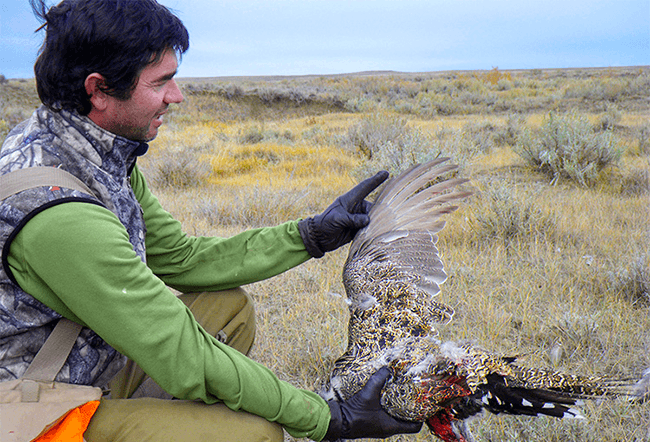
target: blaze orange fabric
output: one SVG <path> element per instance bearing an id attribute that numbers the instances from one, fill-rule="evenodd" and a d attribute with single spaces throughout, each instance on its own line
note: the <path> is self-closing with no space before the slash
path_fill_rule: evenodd
<path id="1" fill-rule="evenodd" d="M 87 428 L 93 415 L 97 409 L 100 403 L 99 401 L 91 401 L 70 411 L 61 418 L 32 442 L 83 442 L 83 435 Z"/>

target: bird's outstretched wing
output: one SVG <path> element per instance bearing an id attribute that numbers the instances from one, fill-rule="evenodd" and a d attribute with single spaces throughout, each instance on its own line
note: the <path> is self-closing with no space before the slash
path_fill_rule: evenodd
<path id="1" fill-rule="evenodd" d="M 446 277 L 436 244 L 438 240 L 437 235 L 446 224 L 440 217 L 458 208 L 451 203 L 472 194 L 455 188 L 468 180 L 456 178 L 442 179 L 443 175 L 458 167 L 444 164 L 448 159 L 442 158 L 413 167 L 388 183 L 377 198 L 369 214 L 371 223 L 357 234 L 350 247 L 349 254 L 343 270 L 343 281 L 350 304 L 349 339 L 347 352 L 337 361 L 331 378 L 334 396 L 344 399 L 355 393 L 379 367 L 397 358 L 410 338 L 424 338 L 436 336 L 434 324 L 449 321 L 454 313 L 452 308 L 434 299 Z"/>
<path id="2" fill-rule="evenodd" d="M 356 235 L 350 247 L 349 254 L 343 270 L 343 281 L 353 310 L 358 308 L 364 310 L 377 302 L 387 305 L 395 301 L 404 302 L 407 297 L 403 290 L 407 288 L 411 290 L 410 295 L 412 301 L 423 297 L 429 300 L 440 292 L 439 285 L 445 281 L 446 277 L 436 244 L 438 240 L 437 234 L 443 229 L 445 222 L 440 216 L 456 210 L 457 206 L 450 203 L 469 196 L 472 192 L 456 190 L 456 187 L 469 180 L 457 178 L 443 180 L 441 176 L 459 167 L 453 164 L 445 165 L 449 158 L 441 158 L 413 167 L 388 183 L 376 200 L 369 214 L 371 223 Z M 438 313 L 440 321 L 449 320 L 454 311 L 441 305 Z"/>

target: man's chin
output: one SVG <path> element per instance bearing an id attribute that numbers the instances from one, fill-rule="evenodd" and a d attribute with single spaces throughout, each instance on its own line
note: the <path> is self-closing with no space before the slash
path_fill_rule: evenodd
<path id="1" fill-rule="evenodd" d="M 159 129 L 162 125 L 162 118 L 154 119 L 149 122 L 148 126 L 136 126 L 118 125 L 112 128 L 111 132 L 133 141 L 140 142 L 149 142 L 157 137 Z"/>
<path id="2" fill-rule="evenodd" d="M 158 129 L 152 127 L 145 133 L 132 134 L 134 135 L 128 138 L 133 141 L 142 142 L 149 142 L 153 140 L 157 137 L 158 133 Z"/>
<path id="3" fill-rule="evenodd" d="M 141 140 L 146 142 L 151 141 L 156 138 L 158 134 L 159 128 L 162 124 L 163 123 L 156 124 L 157 122 L 155 119 L 150 126 L 144 140 Z"/>
<path id="4" fill-rule="evenodd" d="M 157 130 L 152 134 L 148 134 L 146 138 L 143 140 L 141 141 L 148 142 L 149 142 L 153 140 L 157 137 L 158 132 Z"/>

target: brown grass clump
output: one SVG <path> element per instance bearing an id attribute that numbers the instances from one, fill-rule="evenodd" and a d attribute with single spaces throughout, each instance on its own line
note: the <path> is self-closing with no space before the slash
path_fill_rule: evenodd
<path id="1" fill-rule="evenodd" d="M 459 174 L 470 178 L 476 191 L 449 219 L 438 244 L 449 276 L 439 297 L 458 311 L 451 324 L 440 327 L 442 339 L 470 339 L 493 351 L 519 355 L 528 364 L 587 374 L 597 373 L 626 378 L 640 376 L 650 364 L 650 218 L 648 109 L 650 70 L 645 68 L 464 72 L 281 78 L 243 78 L 182 81 L 187 100 L 170 113 L 168 124 L 139 163 L 155 193 L 190 234 L 227 236 L 251 227 L 271 225 L 317 213 L 360 179 L 384 168 L 396 173 L 412 163 L 441 154 L 462 165 Z M 345 248 L 247 288 L 257 301 L 258 335 L 252 356 L 295 385 L 310 389 L 318 387 L 346 345 L 347 310 L 340 274 L 346 254 Z M 616 400 L 585 404 L 586 421 L 490 416 L 470 423 L 478 441 L 650 441 L 650 405 Z M 535 144 L 539 157 L 550 145 L 545 141 L 581 129 L 579 140 L 591 139 L 615 154 L 603 167 L 596 156 L 581 159 L 582 174 L 571 176 L 565 163 L 547 175 L 531 168 L 521 149 Z M 31 113 L 34 101 L 33 84 L 12 82 L 0 85 L 0 131 Z M 433 440 L 425 431 L 418 435 L 393 437 L 393 441 Z M 557 132 L 549 122 L 550 113 L 563 121 Z"/>

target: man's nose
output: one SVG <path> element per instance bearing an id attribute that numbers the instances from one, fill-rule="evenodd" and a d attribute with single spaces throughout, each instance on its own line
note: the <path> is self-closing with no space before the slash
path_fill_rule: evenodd
<path id="1" fill-rule="evenodd" d="M 178 103 L 182 102 L 184 98 L 182 93 L 175 80 L 173 79 L 169 81 L 167 93 L 165 99 L 166 103 Z"/>

